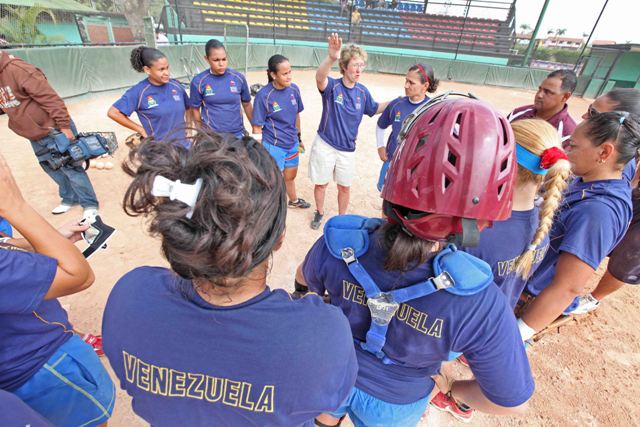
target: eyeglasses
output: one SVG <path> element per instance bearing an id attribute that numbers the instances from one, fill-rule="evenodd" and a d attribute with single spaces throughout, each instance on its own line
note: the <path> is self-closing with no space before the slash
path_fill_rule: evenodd
<path id="1" fill-rule="evenodd" d="M 349 64 L 350 69 L 351 68 L 363 70 L 366 68 L 366 64 L 364 63 L 351 63 L 353 64 Z"/>
<path id="2" fill-rule="evenodd" d="M 601 113 L 592 106 L 594 105 L 589 105 L 587 113 L 587 116 L 590 118 L 598 114 L 600 114 Z"/>

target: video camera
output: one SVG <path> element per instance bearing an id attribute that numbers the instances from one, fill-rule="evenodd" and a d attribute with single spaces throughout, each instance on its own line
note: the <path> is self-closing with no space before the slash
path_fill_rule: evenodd
<path id="1" fill-rule="evenodd" d="M 45 163 L 54 170 L 59 169 L 66 165 L 77 166 L 81 166 L 84 164 L 86 170 L 89 165 L 89 160 L 100 156 L 106 154 L 112 155 L 117 149 L 118 145 L 115 133 L 111 132 L 96 132 L 78 133 L 75 139 L 71 141 L 60 131 L 55 129 L 50 132 L 53 141 L 45 147 L 47 152 L 37 153 L 38 159 L 41 163 Z"/>

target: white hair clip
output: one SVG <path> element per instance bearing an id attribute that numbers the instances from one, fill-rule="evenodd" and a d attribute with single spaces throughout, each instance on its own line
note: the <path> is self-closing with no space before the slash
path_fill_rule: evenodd
<path id="1" fill-rule="evenodd" d="M 192 218 L 194 208 L 202 186 L 203 181 L 202 178 L 198 178 L 194 184 L 184 184 L 179 180 L 173 181 L 158 174 L 154 179 L 151 194 L 156 197 L 167 197 L 171 200 L 177 200 L 186 204 L 191 208 L 186 215 L 188 219 Z"/>

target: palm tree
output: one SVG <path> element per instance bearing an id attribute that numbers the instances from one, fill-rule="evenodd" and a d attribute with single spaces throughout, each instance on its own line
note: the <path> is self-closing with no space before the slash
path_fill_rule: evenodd
<path id="1" fill-rule="evenodd" d="M 6 14 L 0 18 L 0 33 L 4 34 L 6 39 L 9 43 L 42 44 L 47 42 L 48 38 L 45 34 L 41 33 L 37 27 L 41 14 L 46 15 L 55 24 L 55 17 L 51 11 L 35 4 L 34 6 L 28 8 L 7 6 L 4 10 Z"/>
<path id="2" fill-rule="evenodd" d="M 530 32 L 531 32 L 532 28 L 527 24 L 521 24 L 519 28 L 521 29 L 522 33 L 526 34 Z"/>

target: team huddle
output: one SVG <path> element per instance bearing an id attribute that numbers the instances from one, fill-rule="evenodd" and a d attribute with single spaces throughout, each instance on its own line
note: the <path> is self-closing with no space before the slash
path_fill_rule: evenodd
<path id="1" fill-rule="evenodd" d="M 0 218 L 0 395 L 0 425 L 106 426 L 115 406 L 115 387 L 99 358 L 103 350 L 121 386 L 133 399 L 133 411 L 151 425 L 292 426 L 339 426 L 347 415 L 356 426 L 416 426 L 432 407 L 469 423 L 475 411 L 501 415 L 524 413 L 535 388 L 527 353 L 535 350 L 532 339 L 563 317 L 595 311 L 601 300 L 627 284 L 640 284 L 640 193 L 636 161 L 640 153 L 640 91 L 616 88 L 594 100 L 578 125 L 569 117 L 566 102 L 577 85 L 573 71 L 553 71 L 540 85 L 532 105 L 515 109 L 507 118 L 473 95 L 446 93 L 431 98 L 439 83 L 431 66 L 419 62 L 407 69 L 404 97 L 377 103 L 360 80 L 367 60 L 366 51 L 333 35 L 328 39 L 328 54 L 315 73 L 323 114 L 309 152 L 309 176 L 314 185 L 314 213 L 309 227 L 324 230 L 292 275 L 295 293 L 266 286 L 273 255 L 284 244 L 287 210 L 311 208 L 311 203 L 297 196 L 295 183 L 302 144 L 300 114 L 305 106 L 286 56 L 273 55 L 267 65 L 267 84 L 250 88 L 244 75 L 227 67 L 226 47 L 214 39 L 206 43 L 205 56 L 210 68 L 193 77 L 189 91 L 170 77 L 168 60 L 160 50 L 140 46 L 131 52 L 132 68 L 147 75 L 111 106 L 107 117 L 141 135 L 121 167 L 132 179 L 122 199 L 127 215 L 147 217 L 150 234 L 158 238 L 170 268 L 141 266 L 126 273 L 113 287 L 104 310 L 100 343 L 74 330 L 57 298 L 83 291 L 96 279 L 88 263 L 74 245 L 99 220 L 97 199 L 82 166 L 40 164 L 59 186 L 61 202 L 51 213 L 63 214 L 79 203 L 84 209 L 83 220 L 55 230 L 25 201 L 4 158 L 0 156 Z M 54 148 L 61 134 L 71 141 L 78 133 L 62 102 L 36 67 L 0 51 L 0 105 L 14 131 L 30 140 L 37 156 Z M 378 118 L 375 139 L 381 164 L 377 186 L 383 200 L 381 219 L 348 214 L 359 125 L 364 115 Z M 440 370 L 445 362 L 463 363 L 474 373 L 471 380 L 452 380 Z M 325 218 L 325 194 L 332 177 L 338 189 L 338 216 Z M 596 288 L 584 296 L 584 287 L 607 256 L 609 267 Z M 337 61 L 341 78 L 328 75 Z M 251 135 L 243 127 L 243 113 L 251 124 Z"/>

